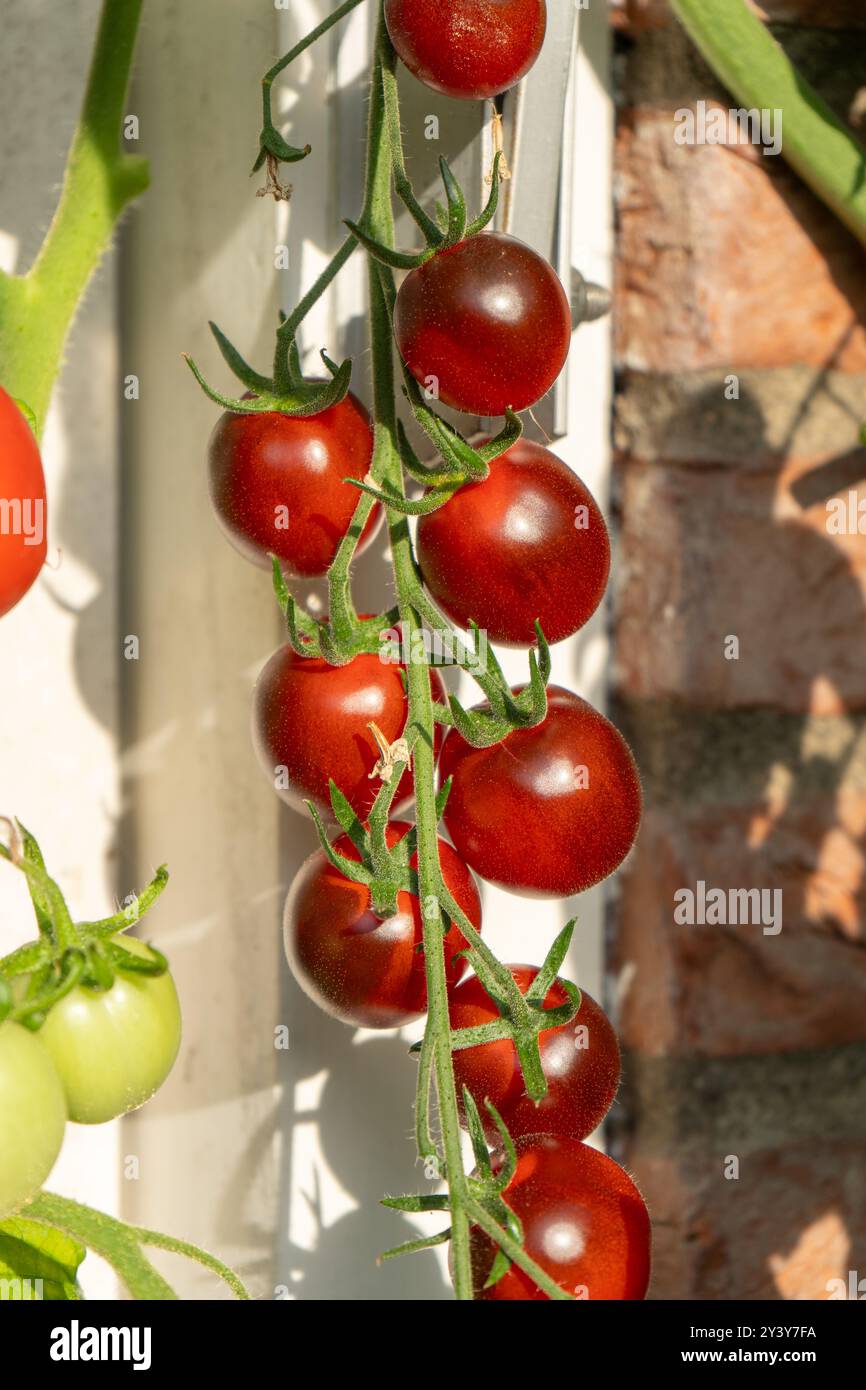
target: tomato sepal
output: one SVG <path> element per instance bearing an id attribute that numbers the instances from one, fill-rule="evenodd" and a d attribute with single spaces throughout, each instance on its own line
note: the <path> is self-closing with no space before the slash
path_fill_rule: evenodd
<path id="1" fill-rule="evenodd" d="M 150 882 L 140 894 L 131 895 L 125 902 L 121 910 L 103 919 L 79 923 L 79 929 L 87 938 L 97 940 L 112 938 L 128 930 L 143 918 L 161 895 L 170 880 L 167 865 L 161 865 Z"/>
<path id="2" fill-rule="evenodd" d="M 360 862 L 349 860 L 334 849 L 319 811 L 314 802 L 307 800 L 305 803 L 314 822 L 321 848 L 330 862 L 339 872 L 352 881 L 363 885 L 369 888 L 373 881 L 373 873 Z"/>
<path id="3" fill-rule="evenodd" d="M 528 1002 L 543 1002 L 556 979 L 569 949 L 577 922 L 577 918 L 572 918 L 555 938 L 536 977 L 528 989 L 525 996 Z"/>
<path id="4" fill-rule="evenodd" d="M 111 966 L 117 971 L 133 975 L 139 974 L 156 977 L 166 974 L 169 968 L 169 963 L 165 955 L 150 942 L 144 943 L 149 954 L 145 956 L 134 954 L 113 940 L 105 945 Z"/>
<path id="5" fill-rule="evenodd" d="M 341 828 L 362 855 L 368 853 L 370 841 L 369 833 L 349 802 L 333 779 L 329 779 L 329 792 L 331 805 L 335 819 Z"/>
<path id="6" fill-rule="evenodd" d="M 276 413 L 298 418 L 307 418 L 318 414 L 343 400 L 349 392 L 352 364 L 348 359 L 340 366 L 336 377 L 324 384 L 307 383 L 283 395 L 276 393 L 274 388 L 253 398 L 235 398 L 227 396 L 210 386 L 200 369 L 190 355 L 184 354 L 184 358 L 198 383 L 208 398 L 234 414 L 261 414 Z"/>
<path id="7" fill-rule="evenodd" d="M 442 507 L 450 500 L 461 485 L 457 483 L 433 489 L 420 499 L 410 499 L 395 490 L 391 492 L 376 487 L 363 480 L 345 478 L 344 481 L 369 495 L 389 509 L 403 515 L 421 516 L 430 514 Z"/>
<path id="8" fill-rule="evenodd" d="M 416 252 L 400 252 L 385 245 L 369 234 L 356 222 L 344 218 L 344 224 L 356 239 L 375 260 L 394 269 L 414 269 L 423 264 L 433 256 L 437 247 L 429 247 Z"/>
<path id="9" fill-rule="evenodd" d="M 465 235 L 467 239 L 476 235 L 486 228 L 494 217 L 498 208 L 499 198 L 499 187 L 502 180 L 501 167 L 503 156 L 503 151 L 496 151 L 491 174 L 491 191 L 487 203 L 482 211 L 466 228 Z"/>
<path id="10" fill-rule="evenodd" d="M 410 1194 L 403 1196 L 382 1198 L 379 1204 L 389 1209 L 414 1214 L 425 1212 L 446 1211 L 450 1209 L 447 1196 L 436 1194 Z"/>
<path id="11" fill-rule="evenodd" d="M 431 514 L 445 506 L 462 486 L 473 481 L 483 481 L 488 474 L 489 464 L 513 446 L 523 435 L 523 426 L 519 416 L 508 407 L 504 427 L 496 437 L 477 447 L 472 446 L 455 430 L 424 405 L 416 382 L 409 376 L 406 383 L 411 382 L 407 394 L 416 396 L 416 408 L 427 413 L 427 423 L 424 427 L 437 444 L 441 455 L 458 465 L 458 472 L 443 472 L 428 468 L 420 462 L 406 435 L 402 422 L 398 422 L 398 447 L 404 467 L 416 481 L 423 483 L 429 490 L 421 499 L 409 499 L 395 489 L 391 491 L 376 487 L 366 480 L 347 478 L 343 480 L 367 493 L 386 507 L 406 515 L 422 516 Z"/>
<path id="12" fill-rule="evenodd" d="M 444 247 L 451 247 L 464 238 L 467 228 L 467 210 L 465 197 L 444 155 L 439 155 L 439 167 L 447 202 L 447 226 L 445 234 Z"/>
<path id="13" fill-rule="evenodd" d="M 209 328 L 226 363 L 234 374 L 248 390 L 258 395 L 267 394 L 272 388 L 272 383 L 270 379 L 254 370 L 246 361 L 214 321 L 209 321 Z"/>
<path id="14" fill-rule="evenodd" d="M 446 202 L 439 226 L 424 212 L 414 195 L 404 167 L 399 132 L 399 118 L 395 121 L 388 107 L 393 100 L 393 94 L 383 72 L 383 85 L 392 151 L 397 150 L 397 157 L 394 161 L 396 190 L 425 237 L 425 246 L 417 251 L 403 252 L 380 241 L 368 232 L 363 223 L 344 219 L 344 225 L 376 261 L 393 269 L 410 270 L 419 268 L 440 251 L 447 250 L 483 230 L 494 217 L 498 204 L 499 183 L 501 179 L 501 151 L 495 155 L 491 176 L 491 193 L 483 209 L 472 221 L 468 222 L 466 198 L 444 155 L 439 157 L 439 168 L 445 194 Z"/>
<path id="15" fill-rule="evenodd" d="M 251 175 L 259 171 L 269 156 L 279 163 L 296 163 L 309 156 L 313 148 L 309 143 L 302 147 L 296 147 L 289 144 L 271 122 L 264 125 L 260 134 L 260 146 L 258 154 L 252 167 Z"/>
<path id="16" fill-rule="evenodd" d="M 35 987 L 33 994 L 28 993 L 24 1000 L 12 1011 L 11 1018 L 34 1031 L 39 1029 L 53 1006 L 70 993 L 83 978 L 88 967 L 88 955 L 84 949 L 74 947 L 66 950 L 53 970 L 41 970 L 30 978 Z"/>
<path id="17" fill-rule="evenodd" d="M 399 1257 L 403 1255 L 417 1253 L 431 1249 L 450 1242 L 452 1238 L 452 1230 L 450 1226 L 442 1232 L 408 1241 L 382 1252 L 379 1257 L 379 1262 Z"/>

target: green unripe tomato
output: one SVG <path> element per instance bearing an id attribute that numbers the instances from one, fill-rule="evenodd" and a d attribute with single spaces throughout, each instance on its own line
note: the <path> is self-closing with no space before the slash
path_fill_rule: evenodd
<path id="1" fill-rule="evenodd" d="M 65 1092 L 70 1120 L 85 1124 L 103 1123 L 138 1107 L 151 1098 L 168 1076 L 178 1053 L 181 1037 L 181 1013 L 176 989 L 170 973 L 157 976 L 118 973 L 110 990 L 100 992 L 79 985 L 52 1007 L 39 1034 L 53 1059 Z M 117 942 L 131 953 L 147 955 L 144 943 L 123 935 Z"/>
<path id="2" fill-rule="evenodd" d="M 36 1194 L 48 1177 L 61 1148 L 67 1115 L 63 1088 L 50 1056 L 41 1039 L 17 1023 L 6 1021 L 0 1025 L 0 1221 L 9 1216 Z"/>

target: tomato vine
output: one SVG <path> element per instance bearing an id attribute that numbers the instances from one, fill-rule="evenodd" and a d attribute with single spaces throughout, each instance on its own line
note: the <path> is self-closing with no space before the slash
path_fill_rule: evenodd
<path id="1" fill-rule="evenodd" d="M 866 187 L 863 177 L 866 149 L 791 61 L 770 30 L 743 0 L 671 0 L 673 11 L 713 71 L 736 98 L 748 106 L 784 113 L 784 132 L 779 131 L 782 156 L 860 242 L 866 245 Z"/>
<path id="2" fill-rule="evenodd" d="M 21 1291 L 48 1284 L 50 1298 L 81 1299 L 76 1272 L 89 1248 L 109 1261 L 134 1298 L 174 1299 L 178 1296 L 143 1253 L 145 1246 L 165 1249 L 201 1264 L 223 1279 L 239 1299 L 250 1297 L 238 1277 L 216 1257 L 172 1236 L 135 1227 L 42 1188 L 62 1147 L 67 1122 L 101 1124 L 145 1103 L 167 1078 L 180 1044 L 180 1008 L 166 958 L 155 948 L 125 935 L 157 902 L 169 879 L 163 866 L 148 886 L 108 917 L 75 923 L 58 883 L 48 874 L 36 837 L 17 822 L 2 818 L 9 844 L 0 842 L 0 856 L 25 876 L 40 935 L 0 959 L 0 1249 L 0 1275 Z"/>
<path id="3" fill-rule="evenodd" d="M 575 924 L 564 927 L 530 981 L 493 954 L 455 887 L 469 872 L 451 848 L 445 874 L 438 828 L 454 790 L 449 776 L 437 792 L 436 767 L 442 727 L 460 779 L 460 749 L 481 754 L 512 738 L 563 739 L 569 720 L 577 720 L 600 791 L 571 799 L 572 820 L 551 833 L 587 839 L 590 862 L 562 882 L 582 888 L 611 872 L 630 848 L 640 815 L 640 790 L 631 756 L 617 731 L 569 691 L 546 698 L 551 665 L 547 639 L 529 598 L 516 641 L 528 648 L 528 683 L 512 690 L 468 610 L 463 615 L 468 636 L 453 629 L 424 585 L 410 531 L 410 517 L 431 518 L 492 477 L 498 460 L 526 458 L 561 496 L 558 527 L 562 586 L 586 588 L 554 633 L 558 641 L 578 629 L 600 600 L 609 567 L 607 530 L 593 500 L 545 450 L 514 455 L 524 427 L 511 402 L 525 410 L 550 388 L 565 361 L 571 329 L 568 300 L 552 269 L 534 250 L 489 228 L 498 205 L 501 155 L 495 156 L 487 205 L 473 216 L 445 158 L 439 160 L 445 201 L 433 217 L 419 204 L 405 166 L 398 95 L 397 51 L 426 85 L 476 98 L 486 94 L 469 76 L 428 72 L 454 59 L 451 12 L 418 0 L 395 5 L 376 0 L 363 208 L 327 268 L 277 329 L 273 373 L 259 374 L 212 323 L 216 345 L 247 393 L 223 395 L 189 362 L 206 395 L 226 409 L 211 438 L 211 470 L 233 480 L 231 539 L 251 559 L 261 558 L 263 517 L 280 497 L 309 495 L 293 512 L 300 531 L 313 531 L 306 514 L 313 498 L 340 539 L 327 572 L 328 619 L 316 620 L 290 591 L 306 535 L 270 544 L 274 589 L 286 620 L 288 647 L 272 656 L 257 686 L 255 726 L 259 757 L 290 804 L 306 799 L 322 848 L 299 873 L 285 910 L 286 953 L 300 983 L 329 1013 L 353 1025 L 388 1026 L 426 1007 L 427 1022 L 418 1053 L 415 1127 L 418 1156 L 428 1176 L 444 1180 L 446 1192 L 386 1198 L 385 1205 L 409 1213 L 449 1213 L 449 1228 L 384 1252 L 387 1259 L 448 1243 L 456 1298 L 486 1297 L 517 1266 L 509 1287 L 556 1301 L 577 1296 L 536 1255 L 504 1193 L 521 1180 L 525 1128 L 516 1144 L 490 1097 L 456 1086 L 454 1056 L 507 1043 L 530 1111 L 549 1091 L 541 1043 L 580 1016 L 581 991 L 558 976 Z M 333 449 L 332 415 L 348 398 L 352 366 L 321 356 L 330 380 L 304 380 L 296 338 L 303 318 L 359 245 L 367 252 L 373 431 L 368 471 L 360 478 L 356 455 Z M 379 699 L 364 662 L 382 653 L 383 638 L 396 627 L 401 631 L 406 696 L 402 730 L 369 724 L 370 738 L 338 707 L 341 690 Z M 485 80 L 498 92 L 515 83 L 538 54 L 546 15 L 543 0 L 512 0 L 498 12 L 503 44 Z M 356 613 L 350 570 L 378 506 L 386 513 L 397 603 L 374 617 Z M 310 145 L 289 145 L 272 123 L 271 86 L 292 60 L 361 2 L 348 0 L 288 52 L 262 79 L 263 123 L 255 169 L 267 166 L 266 192 L 282 199 L 279 165 L 309 157 Z M 430 638 L 477 681 L 487 703 L 472 711 L 434 685 Z M 491 1010 L 487 1018 L 462 1028 L 451 1023 L 452 996 L 465 963 L 452 956 L 458 943 Z M 347 525 L 343 500 L 307 472 L 304 439 L 313 424 L 318 472 L 339 456 L 345 485 L 361 492 Z M 504 417 L 497 437 L 474 445 L 436 411 L 431 398 L 469 412 Z M 604 1069 L 593 1118 L 606 1111 L 619 1077 L 615 1038 L 598 1044 L 589 1065 Z M 421 462 L 397 413 L 396 340 L 408 408 L 439 459 Z M 459 20 L 477 65 L 491 16 L 479 0 L 461 0 Z M 423 236 L 422 248 L 405 252 L 395 246 L 395 194 Z M 433 17 L 445 37 L 416 63 L 410 30 Z M 415 800 L 414 827 L 389 820 L 411 769 Z M 410 963 L 420 917 L 426 997 L 420 1000 Z M 476 1169 L 464 1170 L 461 1125 L 469 1131 Z M 603 312 L 602 294 L 590 302 L 589 287 L 577 320 Z M 573 1107 L 567 1141 L 582 1147 L 573 1130 L 590 1109 Z M 582 510 L 592 539 L 568 539 Z M 598 853 L 606 815 L 618 834 Z M 636 1219 L 629 1238 L 649 1248 L 645 1227 Z M 490 305 L 510 302 L 512 317 L 505 326 Z M 371 805 L 364 792 L 364 773 L 380 782 Z M 227 509 L 222 488 L 212 498 L 224 527 Z M 480 1286 L 476 1282 L 488 1238 L 494 1243 Z M 416 935 L 400 935 L 400 908 Z M 584 1016 L 603 1019 L 600 1011 L 588 998 Z M 424 391 L 432 371 L 442 391 Z M 332 841 L 326 816 L 344 833 Z M 323 733 L 316 712 L 327 704 Z M 409 272 L 398 290 L 395 271 Z"/>
<path id="4" fill-rule="evenodd" d="M 0 373 L 5 389 L 32 411 L 37 439 L 42 433 L 52 387 L 60 367 L 64 342 L 79 303 L 94 270 L 107 249 L 123 209 L 147 188 L 149 177 L 147 160 L 120 148 L 125 99 L 143 0 L 104 0 L 80 118 L 69 153 L 58 205 L 35 261 L 22 275 L 0 274 Z"/>

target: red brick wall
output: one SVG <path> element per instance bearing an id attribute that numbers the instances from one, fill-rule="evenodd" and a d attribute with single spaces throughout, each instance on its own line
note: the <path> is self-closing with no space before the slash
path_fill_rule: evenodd
<path id="1" fill-rule="evenodd" d="M 838 536 L 828 530 L 827 498 L 866 498 L 866 454 L 857 437 L 866 413 L 866 253 L 781 162 L 753 149 L 676 145 L 672 113 L 699 100 L 736 107 L 656 0 L 619 4 L 617 199 L 619 261 L 616 292 L 619 549 L 616 588 L 617 715 L 635 747 L 648 795 L 644 825 L 611 915 L 610 953 L 626 1060 L 626 1081 L 613 1125 L 614 1150 L 636 1175 L 655 1217 L 655 1298 L 827 1298 L 829 1279 L 866 1278 L 866 950 L 864 944 L 866 825 L 866 533 Z M 837 112 L 860 123 L 866 70 L 866 8 L 857 3 L 766 1 L 771 17 L 823 25 L 773 24 L 778 37 Z M 760 925 L 676 925 L 673 894 L 700 881 L 720 889 L 782 889 L 783 930 L 765 935 Z M 725 643 L 739 641 L 739 659 L 728 660 Z"/>

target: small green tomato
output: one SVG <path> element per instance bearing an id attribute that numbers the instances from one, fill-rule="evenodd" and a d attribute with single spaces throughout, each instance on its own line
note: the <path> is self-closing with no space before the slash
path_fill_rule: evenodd
<path id="1" fill-rule="evenodd" d="M 53 1060 L 65 1092 L 70 1120 L 85 1124 L 103 1123 L 138 1107 L 150 1099 L 166 1079 L 176 1059 L 181 1039 L 181 1013 L 176 988 L 169 972 L 159 976 L 117 973 L 111 989 L 101 992 L 79 985 L 52 1007 L 39 1034 Z M 135 955 L 147 955 L 146 945 L 132 937 L 117 937 L 118 944 Z"/>
<path id="2" fill-rule="evenodd" d="M 39 1037 L 15 1022 L 7 1021 L 0 1024 L 0 1220 L 5 1219 L 35 1195 L 48 1177 L 61 1148 L 67 1115 L 63 1088 L 48 1051 Z"/>

